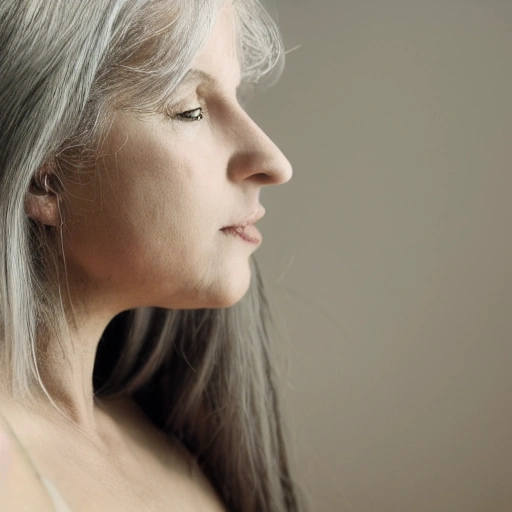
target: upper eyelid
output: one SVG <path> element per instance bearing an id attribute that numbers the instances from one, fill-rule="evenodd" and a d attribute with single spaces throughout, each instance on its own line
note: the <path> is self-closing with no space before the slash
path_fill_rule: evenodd
<path id="1" fill-rule="evenodd" d="M 205 107 L 198 107 L 190 109 L 189 109 L 175 113 L 173 117 L 182 120 L 186 122 L 197 122 L 203 120 L 206 115 L 207 115 L 207 111 Z M 200 111 L 200 117 L 187 117 L 185 114 L 196 112 L 196 111 Z"/>
<path id="2" fill-rule="evenodd" d="M 202 84 L 200 83 L 189 93 L 176 94 L 174 100 L 166 105 L 164 109 L 167 114 L 175 115 L 200 108 L 204 109 L 205 115 L 208 111 L 207 104 L 211 99 L 210 95 L 226 98 L 226 94 L 218 91 L 214 93 L 202 93 L 198 91 Z M 236 89 L 235 94 L 237 102 L 242 108 L 246 107 L 254 97 L 256 85 L 248 81 L 242 81 Z"/>
<path id="3" fill-rule="evenodd" d="M 201 110 L 203 114 L 207 114 L 207 110 L 206 105 L 202 104 L 195 106 L 188 106 L 178 103 L 176 104 L 171 104 L 164 107 L 163 112 L 166 115 L 174 118 L 186 113 L 195 111 L 196 110 Z"/>

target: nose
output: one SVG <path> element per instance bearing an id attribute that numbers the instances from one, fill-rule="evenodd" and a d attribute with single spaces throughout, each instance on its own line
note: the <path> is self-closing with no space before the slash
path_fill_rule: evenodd
<path id="1" fill-rule="evenodd" d="M 262 185 L 279 184 L 285 183 L 291 179 L 293 172 L 291 164 L 282 152 L 247 113 L 239 106 L 239 112 L 231 126 L 231 132 L 230 137 L 233 149 L 228 168 L 228 174 L 231 180 L 238 181 L 249 179 L 256 181 Z"/>

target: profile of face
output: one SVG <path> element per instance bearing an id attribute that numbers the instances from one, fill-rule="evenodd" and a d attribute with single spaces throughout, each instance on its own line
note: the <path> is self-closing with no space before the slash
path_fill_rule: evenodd
<path id="1" fill-rule="evenodd" d="M 210 39 L 195 58 L 189 72 L 177 90 L 166 114 L 137 115 L 124 112 L 117 113 L 102 147 L 95 172 L 67 185 L 63 199 L 63 245 L 73 302 L 118 311 L 144 306 L 184 309 L 229 307 L 242 298 L 250 285 L 249 257 L 259 246 L 226 233 L 222 228 L 239 224 L 254 213 L 263 211 L 260 202 L 260 192 L 263 186 L 284 183 L 292 177 L 291 164 L 238 103 L 237 94 L 241 70 L 237 57 L 231 6 L 222 8 Z"/>

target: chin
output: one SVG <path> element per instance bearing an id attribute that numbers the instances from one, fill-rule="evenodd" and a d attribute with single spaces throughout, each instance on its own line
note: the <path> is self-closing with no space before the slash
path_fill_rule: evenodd
<path id="1" fill-rule="evenodd" d="M 219 290 L 219 293 L 211 300 L 209 305 L 203 307 L 214 309 L 231 307 L 240 301 L 245 296 L 249 289 L 250 283 L 250 275 L 248 280 L 243 280 L 241 279 L 237 282 L 232 284 L 229 288 L 225 287 L 223 290 Z"/>
<path id="2" fill-rule="evenodd" d="M 228 308 L 234 305 L 238 302 L 245 296 L 249 289 L 251 281 L 251 273 L 248 267 L 244 272 L 234 272 L 211 283 L 210 286 L 201 288 L 197 287 L 187 293 L 186 297 L 182 297 L 177 300 L 172 300 L 172 303 L 165 299 L 158 301 L 160 304 L 156 306 L 168 309 L 215 309 Z"/>
<path id="3" fill-rule="evenodd" d="M 215 285 L 215 288 L 210 290 L 204 298 L 207 305 L 201 307 L 214 309 L 231 307 L 241 300 L 245 296 L 249 289 L 251 282 L 251 273 L 249 268 L 247 267 L 244 271 L 234 272 L 223 279 L 221 283 Z"/>

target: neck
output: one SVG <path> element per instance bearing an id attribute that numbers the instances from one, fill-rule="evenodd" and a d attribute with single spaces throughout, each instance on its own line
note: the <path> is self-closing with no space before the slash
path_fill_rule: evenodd
<path id="1" fill-rule="evenodd" d="M 48 345 L 47 357 L 41 367 L 40 373 L 43 383 L 57 406 L 65 413 L 69 420 L 82 430 L 96 430 L 96 400 L 94 395 L 93 378 L 93 372 L 97 348 L 103 332 L 112 318 L 113 314 L 89 314 L 79 315 L 70 329 L 69 337 L 62 341 L 62 346 L 55 342 Z"/>
<path id="2" fill-rule="evenodd" d="M 86 314 L 74 314 L 75 320 L 61 340 L 49 339 L 38 361 L 38 369 L 41 380 L 51 398 L 51 400 L 37 384 L 33 389 L 34 399 L 22 402 L 24 407 L 55 422 L 64 422 L 85 434 L 93 435 L 98 429 L 97 421 L 98 401 L 95 397 L 93 383 L 93 372 L 97 347 L 103 332 L 114 315 L 100 312 L 94 314 L 90 311 Z M 8 390 L 7 380 L 10 373 L 2 371 L 2 394 L 16 402 Z M 1 361 L 4 366 L 8 361 Z"/>

